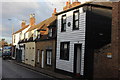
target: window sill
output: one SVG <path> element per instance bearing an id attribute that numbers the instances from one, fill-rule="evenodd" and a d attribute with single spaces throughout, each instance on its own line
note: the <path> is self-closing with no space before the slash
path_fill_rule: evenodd
<path id="1" fill-rule="evenodd" d="M 79 28 L 75 28 L 77 29 L 71 29 L 74 31 L 75 30 L 79 30 Z"/>
<path id="2" fill-rule="evenodd" d="M 46 64 L 46 66 L 52 66 L 52 64 L 50 65 L 51 64 Z"/>
<path id="3" fill-rule="evenodd" d="M 60 31 L 63 32 L 67 32 L 65 31 Z"/>

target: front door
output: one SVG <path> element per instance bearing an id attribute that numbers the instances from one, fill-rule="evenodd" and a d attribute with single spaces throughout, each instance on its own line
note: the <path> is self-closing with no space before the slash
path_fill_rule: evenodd
<path id="1" fill-rule="evenodd" d="M 41 54 L 42 52 L 42 58 L 41 67 L 44 68 L 44 51 L 42 49 Z"/>
<path id="2" fill-rule="evenodd" d="M 80 76 L 81 66 L 81 52 L 82 44 L 75 44 L 74 47 L 74 73 L 76 76 Z"/>

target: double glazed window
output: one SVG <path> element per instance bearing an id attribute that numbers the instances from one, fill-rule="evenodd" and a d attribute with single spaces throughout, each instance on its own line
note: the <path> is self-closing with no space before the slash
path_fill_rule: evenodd
<path id="1" fill-rule="evenodd" d="M 52 50 L 48 50 L 46 51 L 47 53 L 47 65 L 52 65 L 51 61 L 52 55 Z"/>
<path id="2" fill-rule="evenodd" d="M 79 11 L 78 10 L 74 12 L 73 15 L 73 30 L 78 30 L 79 28 Z"/>
<path id="3" fill-rule="evenodd" d="M 66 31 L 66 15 L 64 15 L 63 14 L 62 19 L 61 23 L 62 21 L 61 25 L 62 23 L 61 28 L 61 32 Z"/>
<path id="4" fill-rule="evenodd" d="M 60 59 L 65 60 L 69 60 L 69 44 L 71 43 L 67 42 L 61 42 L 60 47 Z"/>

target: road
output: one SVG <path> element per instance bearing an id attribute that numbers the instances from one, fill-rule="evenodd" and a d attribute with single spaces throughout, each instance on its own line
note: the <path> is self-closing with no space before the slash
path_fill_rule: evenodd
<path id="1" fill-rule="evenodd" d="M 5 78 L 9 78 L 11 80 L 10 78 L 12 78 L 21 79 L 21 80 L 29 78 L 28 80 L 31 79 L 31 80 L 35 79 L 36 80 L 36 79 L 43 80 L 57 80 L 49 76 L 43 74 L 29 69 L 16 64 L 10 60 L 2 60 L 2 78 L 4 79 Z"/>
<path id="2" fill-rule="evenodd" d="M 0 55 L 0 80 L 2 77 L 2 60 Z"/>

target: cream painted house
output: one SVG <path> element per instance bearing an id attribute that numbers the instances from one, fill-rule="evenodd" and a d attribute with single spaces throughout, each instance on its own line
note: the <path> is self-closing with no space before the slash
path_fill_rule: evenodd
<path id="1" fill-rule="evenodd" d="M 31 27 L 28 25 L 26 25 L 25 21 L 22 21 L 21 26 L 22 28 L 14 33 L 12 35 L 12 40 L 13 46 L 12 50 L 13 48 L 12 57 L 14 59 L 16 59 L 16 55 L 18 50 L 20 49 L 19 42 L 24 39 L 25 35 L 23 34 Z"/>
<path id="2" fill-rule="evenodd" d="M 35 52 L 36 48 L 35 45 L 35 41 L 34 41 L 37 37 L 37 31 L 35 23 L 35 17 L 32 13 L 30 16 L 30 23 L 31 27 L 25 32 L 25 40 L 26 38 L 25 45 L 25 63 L 32 66 L 35 66 Z"/>

